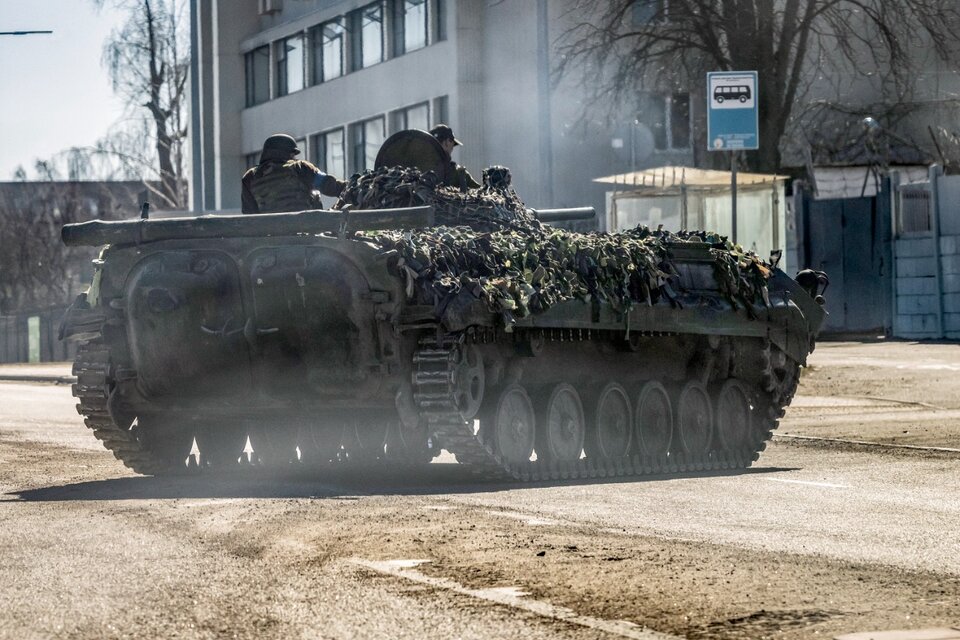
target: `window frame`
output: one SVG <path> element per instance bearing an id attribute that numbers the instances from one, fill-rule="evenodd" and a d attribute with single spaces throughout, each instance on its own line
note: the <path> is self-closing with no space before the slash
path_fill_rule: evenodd
<path id="1" fill-rule="evenodd" d="M 276 79 L 275 86 L 275 94 L 277 98 L 301 91 L 307 87 L 306 68 L 306 49 L 307 41 L 306 34 L 300 31 L 275 41 L 273 45 L 275 58 L 274 63 Z M 286 44 L 293 39 L 300 39 L 300 62 L 299 66 L 300 76 L 300 84 L 298 88 L 290 90 L 290 78 L 288 62 L 291 58 Z"/>
<path id="2" fill-rule="evenodd" d="M 349 15 L 350 35 L 352 43 L 351 50 L 351 71 L 357 71 L 374 66 L 387 60 L 387 8 L 384 0 L 377 0 L 353 11 Z M 367 63 L 364 58 L 365 42 L 363 27 L 368 12 L 373 9 L 380 9 L 380 26 L 379 30 L 380 38 L 380 55 L 378 60 Z"/>
<path id="3" fill-rule="evenodd" d="M 369 157 L 367 153 L 369 145 L 367 133 L 367 125 L 379 121 L 381 124 L 381 133 L 382 139 L 380 145 L 386 138 L 386 117 L 382 114 L 351 123 L 349 128 L 350 142 L 350 151 L 348 160 L 351 167 L 351 173 L 359 173 L 365 170 L 373 168 L 373 163 L 368 167 L 366 162 Z"/>
<path id="4" fill-rule="evenodd" d="M 635 28 L 653 25 L 661 25 L 669 22 L 669 0 L 639 0 L 631 7 L 630 18 L 630 26 Z M 652 14 L 650 10 L 652 4 L 653 8 Z M 643 11 L 646 15 L 640 16 Z"/>
<path id="5" fill-rule="evenodd" d="M 271 74 L 272 67 L 271 58 L 272 57 L 270 44 L 265 44 L 248 51 L 244 55 L 245 79 L 245 106 L 249 108 L 270 101 L 272 97 Z M 257 91 L 260 86 L 256 76 L 258 55 L 265 58 L 265 80 L 264 84 L 266 88 L 265 96 L 262 100 L 257 100 Z"/>
<path id="6" fill-rule="evenodd" d="M 390 129 L 388 133 L 392 134 L 402 130 L 411 129 L 409 118 L 410 112 L 416 109 L 425 109 L 426 115 L 426 122 L 423 130 L 429 130 L 431 126 L 432 117 L 431 100 L 423 100 L 423 101 L 402 107 L 394 110 L 390 112 Z"/>
<path id="7" fill-rule="evenodd" d="M 689 152 L 692 148 L 693 141 L 692 104 L 689 92 L 673 92 L 671 93 L 647 93 L 644 97 L 651 109 L 655 108 L 663 118 L 657 122 L 643 114 L 638 118 L 639 122 L 649 127 L 654 138 L 654 150 L 661 153 L 682 152 Z M 682 146 L 677 146 L 677 121 L 676 106 L 682 101 L 681 97 L 686 103 L 686 111 L 685 126 L 686 144 Z M 656 101 L 658 106 L 654 107 L 652 101 Z"/>
<path id="8" fill-rule="evenodd" d="M 401 55 L 429 47 L 431 43 L 431 21 L 432 17 L 431 0 L 394 0 L 395 4 L 393 13 L 394 19 L 395 55 Z M 408 3 L 417 2 L 423 7 L 423 22 L 417 25 L 419 33 L 422 37 L 422 44 L 411 50 L 409 44 L 409 33 L 407 19 L 409 10 Z"/>
<path id="9" fill-rule="evenodd" d="M 346 53 L 347 29 L 345 17 L 341 15 L 316 25 L 309 29 L 308 39 L 310 44 L 310 55 L 311 67 L 310 72 L 311 86 L 330 81 L 346 75 Z M 339 40 L 339 69 L 336 75 L 332 75 L 328 77 L 326 68 L 327 60 L 327 41 L 326 30 L 334 26 L 339 28 L 339 34 L 329 41 Z"/>
<path id="10" fill-rule="evenodd" d="M 311 142 L 311 161 L 320 169 L 325 173 L 330 174 L 343 180 L 347 173 L 347 133 L 344 126 L 339 126 L 319 132 L 310 136 Z M 328 161 L 329 141 L 329 137 L 335 133 L 340 133 L 340 142 L 342 157 L 342 167 L 331 168 Z"/>

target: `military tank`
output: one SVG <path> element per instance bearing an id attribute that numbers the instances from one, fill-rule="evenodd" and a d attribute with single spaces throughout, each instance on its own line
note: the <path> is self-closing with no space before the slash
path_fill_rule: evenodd
<path id="1" fill-rule="evenodd" d="M 63 227 L 66 245 L 103 246 L 91 288 L 71 305 L 61 326 L 61 336 L 80 342 L 74 367 L 77 408 L 94 435 L 128 467 L 142 474 L 235 471 L 258 466 L 281 469 L 373 464 L 408 470 L 448 450 L 483 479 L 520 481 L 654 474 L 747 467 L 758 458 L 795 392 L 799 376 L 824 317 L 825 274 L 806 270 L 794 278 L 712 233 L 666 233 L 641 227 L 617 234 L 569 232 L 550 224 L 593 216 L 591 209 L 537 211 L 522 206 L 503 167 L 484 171 L 484 188 L 465 193 L 442 186 L 446 162 L 431 135 L 414 131 L 391 136 L 381 150 L 375 170 L 353 177 L 334 209 L 290 213 L 88 222 Z"/>

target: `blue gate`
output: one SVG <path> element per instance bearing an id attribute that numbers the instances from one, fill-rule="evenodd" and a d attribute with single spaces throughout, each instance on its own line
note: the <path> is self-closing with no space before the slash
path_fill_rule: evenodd
<path id="1" fill-rule="evenodd" d="M 885 180 L 884 188 L 874 197 L 819 200 L 804 191 L 802 199 L 802 266 L 826 271 L 830 279 L 830 287 L 826 294 L 828 316 L 823 328 L 823 332 L 880 335 L 890 335 L 892 326 L 891 251 L 892 238 L 889 190 Z"/>

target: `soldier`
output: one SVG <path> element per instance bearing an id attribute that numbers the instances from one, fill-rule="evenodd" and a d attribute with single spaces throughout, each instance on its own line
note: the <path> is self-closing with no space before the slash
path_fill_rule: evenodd
<path id="1" fill-rule="evenodd" d="M 444 184 L 451 186 L 458 187 L 462 191 L 479 188 L 480 184 L 470 175 L 466 168 L 458 164 L 451 159 L 451 155 L 454 148 L 462 143 L 456 139 L 450 127 L 444 124 L 439 124 L 429 131 L 440 143 L 447 155 L 449 162 L 449 168 Z"/>
<path id="2" fill-rule="evenodd" d="M 300 152 L 295 140 L 290 135 L 276 134 L 267 138 L 263 146 L 258 165 L 247 170 L 242 179 L 242 213 L 268 213 L 317 209 L 321 206 L 318 192 L 336 198 L 343 190 L 345 183 L 323 172 L 308 161 L 294 159 Z"/>

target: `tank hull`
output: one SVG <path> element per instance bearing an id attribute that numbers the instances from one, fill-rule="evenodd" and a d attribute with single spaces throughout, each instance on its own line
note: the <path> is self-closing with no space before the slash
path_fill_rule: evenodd
<path id="1" fill-rule="evenodd" d="M 674 296 L 625 307 L 595 300 L 567 300 L 506 325 L 477 299 L 425 304 L 398 267 L 398 255 L 350 233 L 298 234 L 275 237 L 176 237 L 111 245 L 100 258 L 94 287 L 68 311 L 63 330 L 83 343 L 75 365 L 77 406 L 96 436 L 133 470 L 151 474 L 239 468 L 241 460 L 278 467 L 376 462 L 425 463 L 445 448 L 486 478 L 520 480 L 652 473 L 747 466 L 755 459 L 790 399 L 823 317 L 821 307 L 794 280 L 774 269 L 763 304 L 741 304 L 719 293 L 708 247 L 676 246 L 672 251 Z M 255 452 L 250 460 L 242 453 L 248 436 Z M 195 441 L 201 455 L 188 456 Z"/>

